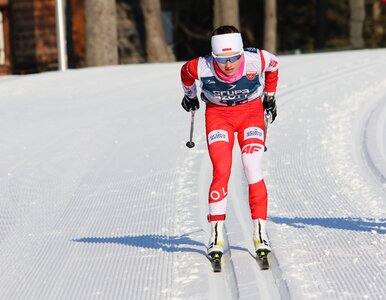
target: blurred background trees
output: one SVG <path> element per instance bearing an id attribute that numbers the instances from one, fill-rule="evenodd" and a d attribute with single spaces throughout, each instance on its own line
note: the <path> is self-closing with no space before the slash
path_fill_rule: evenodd
<path id="1" fill-rule="evenodd" d="M 116 4 L 115 0 L 85 0 L 85 24 L 86 56 L 86 66 L 114 65 L 118 63 L 117 27 Z"/>
<path id="2" fill-rule="evenodd" d="M 364 47 L 364 42 L 363 31 L 366 12 L 365 14 L 365 0 L 349 0 L 350 12 L 350 42 L 351 46 L 355 49 L 359 49 Z"/>
<path id="3" fill-rule="evenodd" d="M 272 53 L 276 53 L 277 51 L 277 46 L 276 42 L 277 38 L 277 17 L 276 0 L 267 0 L 265 1 L 264 30 L 264 42 L 263 40 L 264 49 Z"/>
<path id="4" fill-rule="evenodd" d="M 207 1 L 187 0 L 173 1 L 163 0 L 161 6 L 163 13 L 170 12 L 170 17 L 169 21 L 173 38 L 170 44 L 177 60 L 186 60 L 196 56 L 210 53 L 210 45 L 209 40 L 212 30 L 216 27 L 223 24 L 233 24 L 240 28 L 243 36 L 245 46 L 253 46 L 266 49 L 276 54 L 316 52 L 351 49 L 386 47 L 386 38 L 384 30 L 386 26 L 386 4 L 384 0 L 343 0 L 339 1 L 327 0 L 312 0 L 308 1 L 296 0 L 261 0 L 257 1 L 247 0 L 219 0 Z"/>
<path id="5" fill-rule="evenodd" d="M 263 48 L 277 54 L 303 53 L 368 48 L 386 47 L 386 0 L 257 0 L 113 0 L 63 0 L 66 7 L 66 20 L 68 64 L 70 68 L 98 65 L 153 62 L 182 61 L 210 53 L 210 36 L 213 29 L 220 25 L 231 24 L 239 28 L 242 34 L 245 47 Z M 57 69 L 57 57 L 54 10 L 56 0 L 0 0 L 0 73 L 30 73 Z"/>
<path id="6" fill-rule="evenodd" d="M 160 0 L 140 0 L 144 20 L 146 40 L 146 58 L 147 62 L 166 62 L 175 60 L 174 54 L 170 48 L 167 44 L 165 37 L 164 28 L 162 21 L 162 16 L 161 5 Z"/>
<path id="7" fill-rule="evenodd" d="M 213 0 L 213 28 L 216 28 L 224 24 L 231 24 L 237 28 L 241 27 L 240 26 L 239 4 L 239 0 Z"/>

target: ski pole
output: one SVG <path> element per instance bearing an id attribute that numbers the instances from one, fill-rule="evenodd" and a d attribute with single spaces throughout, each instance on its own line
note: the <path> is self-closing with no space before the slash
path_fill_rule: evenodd
<path id="1" fill-rule="evenodd" d="M 193 138 L 194 122 L 195 110 L 192 110 L 191 113 L 191 122 L 190 135 L 190 139 L 186 144 L 186 145 L 188 148 L 192 148 L 196 145 L 195 144 L 192 140 Z"/>
<path id="2" fill-rule="evenodd" d="M 265 141 L 266 139 L 268 127 L 268 125 L 272 116 L 271 112 L 265 112 Z M 267 150 L 267 148 L 265 145 L 264 147 L 264 152 L 268 151 Z"/>

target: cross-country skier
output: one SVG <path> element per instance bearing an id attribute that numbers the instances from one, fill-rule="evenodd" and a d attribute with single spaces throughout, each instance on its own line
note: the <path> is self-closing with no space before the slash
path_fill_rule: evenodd
<path id="1" fill-rule="evenodd" d="M 278 61 L 274 55 L 266 51 L 253 48 L 243 49 L 243 42 L 240 32 L 233 26 L 226 25 L 215 29 L 211 38 L 212 55 L 196 58 L 185 63 L 181 69 L 181 79 L 185 95 L 181 104 L 187 112 L 199 109 L 196 80 L 198 80 L 201 90 L 201 98 L 206 104 L 206 110 L 205 114 L 207 143 L 210 157 L 213 165 L 213 177 L 209 192 L 209 213 L 208 218 L 212 231 L 208 247 L 208 254 L 223 253 L 224 236 L 223 231 L 226 212 L 229 179 L 231 170 L 233 145 L 236 131 L 242 154 L 242 161 L 249 187 L 249 202 L 254 228 L 253 238 L 256 252 L 264 251 L 268 253 L 272 250 L 266 233 L 267 205 L 267 190 L 263 177 L 261 167 L 264 152 L 266 132 L 264 111 L 270 115 L 270 123 L 274 121 L 277 115 L 275 96 L 278 78 Z"/>

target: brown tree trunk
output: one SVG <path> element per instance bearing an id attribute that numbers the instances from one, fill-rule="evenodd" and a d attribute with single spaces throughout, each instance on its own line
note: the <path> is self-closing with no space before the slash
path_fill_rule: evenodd
<path id="1" fill-rule="evenodd" d="M 373 35 L 374 47 L 379 47 L 384 31 L 383 27 L 381 24 L 381 12 L 382 14 L 381 4 L 379 0 L 373 0 L 372 10 L 373 20 Z"/>
<path id="2" fill-rule="evenodd" d="M 116 4 L 115 0 L 85 0 L 86 35 L 86 64 L 90 66 L 113 65 L 118 64 L 117 27 L 116 14 Z"/>
<path id="3" fill-rule="evenodd" d="M 162 22 L 161 13 L 161 9 L 160 0 L 141 0 L 140 2 L 142 7 L 143 15 L 145 23 L 146 37 L 146 42 L 147 62 L 166 62 L 175 61 L 175 57 L 173 52 L 167 44 L 165 39 L 165 35 Z"/>
<path id="4" fill-rule="evenodd" d="M 264 35 L 264 48 L 268 51 L 272 53 L 276 53 L 277 27 L 276 2 L 276 0 L 266 0 L 265 3 L 265 14 Z"/>
<path id="5" fill-rule="evenodd" d="M 239 29 L 240 29 L 239 8 L 239 0 L 214 0 L 214 15 L 213 24 L 214 28 L 216 28 L 222 25 L 232 25 Z"/>
<path id="6" fill-rule="evenodd" d="M 365 16 L 365 0 L 351 0 L 349 1 L 350 7 L 350 41 L 352 48 L 356 49 L 365 47 L 364 46 L 363 31 Z"/>

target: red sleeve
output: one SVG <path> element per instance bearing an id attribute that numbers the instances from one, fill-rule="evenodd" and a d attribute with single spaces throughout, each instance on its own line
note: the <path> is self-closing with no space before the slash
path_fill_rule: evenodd
<path id="1" fill-rule="evenodd" d="M 196 58 L 185 63 L 181 68 L 181 80 L 184 86 L 190 86 L 194 84 L 195 80 L 198 80 L 198 64 L 199 58 Z"/>
<path id="2" fill-rule="evenodd" d="M 265 91 L 269 93 L 272 92 L 276 92 L 277 85 L 278 81 L 278 74 L 279 70 L 277 69 L 276 71 L 268 72 L 265 73 Z"/>

